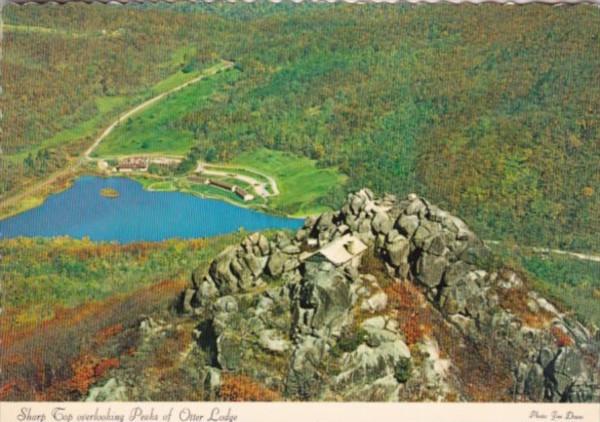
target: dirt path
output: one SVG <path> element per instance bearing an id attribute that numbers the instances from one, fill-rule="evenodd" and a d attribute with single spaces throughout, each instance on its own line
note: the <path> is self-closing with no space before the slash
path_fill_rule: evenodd
<path id="1" fill-rule="evenodd" d="M 121 121 L 139 112 L 145 108 L 159 101 L 167 95 L 178 91 L 207 77 L 215 74 L 220 70 L 224 70 L 233 67 L 234 63 L 229 61 L 222 61 L 222 63 L 206 70 L 203 74 L 193 79 L 160 94 L 136 106 L 120 116 L 111 124 L 96 138 L 92 144 L 80 157 L 65 168 L 50 175 L 45 179 L 37 182 L 28 188 L 8 198 L 3 198 L 0 204 L 0 210 L 4 210 L 17 204 L 24 199 L 53 184 L 60 179 L 70 176 L 82 166 L 85 162 L 95 160 L 90 156 L 98 146 L 112 131 Z"/>

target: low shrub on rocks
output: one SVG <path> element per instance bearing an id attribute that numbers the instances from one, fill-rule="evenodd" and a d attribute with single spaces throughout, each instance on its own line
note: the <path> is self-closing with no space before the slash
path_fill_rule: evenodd
<path id="1" fill-rule="evenodd" d="M 251 378 L 244 375 L 224 374 L 220 388 L 220 398 L 225 401 L 271 401 L 282 400 L 278 393 L 267 388 Z"/>
<path id="2" fill-rule="evenodd" d="M 411 359 L 407 358 L 400 358 L 397 362 L 394 369 L 394 375 L 397 381 L 401 383 L 404 383 L 409 380 L 412 372 L 412 366 Z"/>

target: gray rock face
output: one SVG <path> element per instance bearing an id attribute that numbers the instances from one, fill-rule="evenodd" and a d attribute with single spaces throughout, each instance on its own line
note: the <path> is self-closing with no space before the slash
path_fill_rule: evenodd
<path id="1" fill-rule="evenodd" d="M 339 335 L 343 326 L 349 322 L 349 311 L 353 304 L 353 298 L 351 292 L 351 282 L 345 274 L 328 263 L 309 267 L 293 297 L 292 311 L 294 323 L 293 332 L 316 335 L 323 338 Z"/>
<path id="2" fill-rule="evenodd" d="M 211 264 L 207 273 L 201 276 L 199 271 L 194 271 L 192 277 L 193 295 L 187 291 L 182 300 L 182 308 L 189 312 L 190 307 L 198 307 L 209 302 L 217 296 L 241 293 L 257 287 L 264 283 L 262 276 L 266 274 L 275 278 L 280 277 L 286 272 L 296 269 L 299 265 L 298 257 L 300 250 L 284 233 L 278 232 L 273 244 L 261 233 L 254 233 L 243 240 L 239 246 L 227 248 L 215 258 Z"/>
<path id="3" fill-rule="evenodd" d="M 217 357 L 220 368 L 231 371 L 235 370 L 239 367 L 242 354 L 242 350 L 240 348 L 240 344 L 236 339 L 236 338 L 228 333 L 219 336 L 217 340 Z"/>
<path id="4" fill-rule="evenodd" d="M 417 260 L 415 273 L 418 281 L 429 288 L 436 288 L 441 282 L 448 263 L 448 262 L 444 257 L 428 254 L 424 254 Z"/>
<path id="5" fill-rule="evenodd" d="M 382 211 L 378 211 L 375 215 L 372 221 L 372 228 L 376 233 L 387 234 L 392 230 L 394 224 L 388 214 Z"/>
<path id="6" fill-rule="evenodd" d="M 294 350 L 286 380 L 286 393 L 292 396 L 306 399 L 315 398 L 321 389 L 321 381 L 318 371 L 319 363 L 322 359 L 325 352 L 325 343 L 322 339 L 308 335 L 302 335 L 296 337 L 296 346 Z"/>
<path id="7" fill-rule="evenodd" d="M 554 350 L 549 347 L 542 347 L 534 363 L 529 365 L 522 364 L 521 374 L 526 374 L 521 388 L 528 399 L 534 401 L 571 402 L 581 402 L 598 401 L 600 394 L 598 387 L 598 374 L 591 374 L 581 354 L 575 347 L 562 347 Z"/>
<path id="8" fill-rule="evenodd" d="M 396 226 L 401 233 L 409 238 L 411 238 L 419 226 L 420 223 L 418 215 L 408 215 L 404 214 L 397 219 Z"/>
<path id="9" fill-rule="evenodd" d="M 361 305 L 361 309 L 365 311 L 374 312 L 384 311 L 387 306 L 388 300 L 386 293 L 382 291 L 378 291 L 373 295 L 365 300 Z"/>
<path id="10" fill-rule="evenodd" d="M 366 333 L 365 341 L 353 351 L 343 357 L 341 363 L 341 371 L 334 381 L 337 386 L 351 385 L 360 386 L 362 391 L 367 389 L 372 390 L 377 386 L 386 385 L 384 397 L 389 400 L 398 400 L 399 381 L 396 376 L 396 368 L 401 360 L 410 360 L 411 356 L 410 351 L 397 332 L 388 328 L 386 321 L 383 317 L 375 317 L 364 321 L 361 326 Z M 345 394 L 352 395 L 355 389 L 351 389 Z"/>
<path id="11" fill-rule="evenodd" d="M 524 387 L 525 389 L 525 393 L 530 399 L 534 401 L 539 402 L 543 401 L 544 397 L 545 387 L 545 383 L 544 370 L 539 364 L 535 364 L 531 366 L 528 372 Z"/>
<path id="12" fill-rule="evenodd" d="M 554 359 L 547 368 L 547 370 L 550 386 L 550 390 L 553 396 L 564 398 L 564 397 L 582 374 L 582 364 L 581 357 L 572 348 L 561 348 L 558 352 Z"/>
<path id="13" fill-rule="evenodd" d="M 125 386 L 119 385 L 115 378 L 110 378 L 104 385 L 96 387 L 91 388 L 85 401 L 90 402 L 120 401 L 127 401 L 127 390 Z"/>
<path id="14" fill-rule="evenodd" d="M 418 286 L 429 302 L 464 340 L 485 346 L 493 341 L 495 353 L 510 356 L 515 368 L 515 391 L 524 399 L 554 401 L 582 401 L 599 400 L 597 368 L 591 368 L 584 356 L 597 356 L 600 350 L 600 338 L 595 339 L 586 327 L 562 315 L 545 299 L 526 290 L 524 281 L 512 271 L 492 272 L 486 268 L 490 252 L 463 221 L 414 194 L 402 200 L 390 195 L 378 199 L 367 188 L 349 195 L 341 209 L 305 219 L 304 227 L 291 236 L 279 231 L 269 239 L 258 233 L 251 234 L 237 246 L 228 248 L 215 258 L 207 272 L 195 271 L 192 276 L 192 286 L 182 294 L 182 311 L 201 315 L 214 328 L 216 365 L 233 372 L 261 353 L 288 359 L 285 390 L 292 398 L 314 398 L 327 389 L 337 398 L 360 399 L 367 396 L 383 400 L 397 400 L 402 384 L 394 373 L 412 358 L 401 333 L 388 317 L 388 297 L 377 284 L 380 272 L 376 268 L 373 275 L 360 274 L 358 261 L 330 262 L 319 253 L 320 259 L 306 258 L 307 251 L 314 251 L 345 235 L 351 235 L 363 241 L 375 258 L 383 261 L 381 268 L 391 276 Z M 339 358 L 339 373 L 330 380 L 323 380 L 320 366 L 342 339 L 342 334 L 352 325 L 356 311 L 372 316 L 358 327 L 365 336 Z M 570 347 L 557 348 L 549 326 L 531 328 L 522 313 L 546 313 L 575 343 Z M 526 295 L 527 309 L 514 309 L 502 300 L 513 292 Z M 425 379 L 436 378 L 423 375 L 429 372 L 422 368 L 418 371 Z"/>
<path id="15" fill-rule="evenodd" d="M 271 254 L 268 260 L 267 269 L 268 272 L 271 276 L 276 277 L 281 276 L 284 270 L 284 266 L 287 259 L 285 255 L 281 251 L 277 250 Z"/>
<path id="16" fill-rule="evenodd" d="M 259 341 L 260 345 L 265 349 L 271 352 L 278 353 L 284 352 L 289 349 L 291 345 L 289 340 L 280 332 L 276 330 L 271 329 L 267 329 L 260 332 Z"/>
<path id="17" fill-rule="evenodd" d="M 385 249 L 388 258 L 389 264 L 398 269 L 399 276 L 406 277 L 410 268 L 408 258 L 410 251 L 410 245 L 408 239 L 399 234 L 388 239 L 386 243 Z"/>

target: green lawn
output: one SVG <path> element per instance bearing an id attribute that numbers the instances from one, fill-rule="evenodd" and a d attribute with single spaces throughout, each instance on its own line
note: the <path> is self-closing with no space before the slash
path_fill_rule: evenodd
<path id="1" fill-rule="evenodd" d="M 161 181 L 150 184 L 147 188 L 150 190 L 155 191 L 174 191 L 175 189 L 174 183 L 171 181 Z"/>
<path id="2" fill-rule="evenodd" d="M 267 149 L 261 149 L 238 156 L 233 162 L 233 164 L 247 167 L 271 176 L 276 180 L 280 193 L 279 195 L 269 198 L 270 207 L 284 213 L 296 216 L 300 216 L 322 212 L 330 209 L 325 205 L 327 196 L 333 189 L 346 182 L 346 177 L 334 168 L 317 168 L 315 161 L 306 158 Z"/>
<path id="3" fill-rule="evenodd" d="M 244 203 L 237 195 L 230 191 L 225 190 L 211 185 L 200 184 L 192 183 L 188 188 L 190 192 L 196 193 L 202 196 L 217 199 L 225 199 L 229 201 L 233 202 L 237 204 L 242 204 Z"/>
<path id="4" fill-rule="evenodd" d="M 243 175 L 251 177 L 256 180 L 260 182 L 269 183 L 268 178 L 258 173 L 242 168 L 233 166 L 229 166 L 217 165 L 210 164 L 208 167 L 209 170 L 221 171 L 229 173 Z"/>
<path id="5" fill-rule="evenodd" d="M 217 74 L 171 94 L 120 124 L 99 146 L 94 153 L 95 156 L 112 156 L 145 153 L 164 153 L 174 155 L 184 155 L 195 144 L 193 132 L 177 125 L 177 121 L 188 113 L 200 109 L 209 102 L 210 97 L 215 93 L 224 88 L 226 84 L 234 81 L 239 73 L 234 70 Z M 161 90 L 169 89 L 182 83 L 191 73 L 185 74 L 181 72 L 160 84 Z"/>
<path id="6" fill-rule="evenodd" d="M 131 177 L 142 185 L 144 189 L 153 191 L 174 192 L 180 192 L 187 193 L 207 198 L 223 200 L 242 206 L 264 207 L 266 201 L 261 197 L 255 196 L 255 200 L 245 202 L 233 192 L 209 185 L 190 180 L 184 177 L 171 178 L 164 180 L 154 177 L 149 177 L 145 175 L 136 174 Z M 236 180 L 236 184 L 252 192 L 251 188 L 241 182 Z M 231 179 L 229 182 L 234 183 Z"/>

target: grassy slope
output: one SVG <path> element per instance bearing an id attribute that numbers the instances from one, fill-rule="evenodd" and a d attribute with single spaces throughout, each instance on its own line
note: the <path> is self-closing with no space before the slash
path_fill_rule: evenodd
<path id="1" fill-rule="evenodd" d="M 2 326 L 16 328 L 52 318 L 57 308 L 73 308 L 91 301 L 103 300 L 111 296 L 126 293 L 163 280 L 187 280 L 191 271 L 202 263 L 208 263 L 219 251 L 239 238 L 239 233 L 202 240 L 172 240 L 155 243 L 140 242 L 129 245 L 102 243 L 66 238 L 44 239 L 20 238 L 0 241 L 0 252 L 4 258 L 0 262 L 4 299 L 3 307 Z"/>
<path id="2" fill-rule="evenodd" d="M 261 149 L 251 152 L 242 154 L 235 159 L 233 163 L 255 169 L 274 178 L 278 185 L 281 194 L 270 198 L 270 206 L 280 211 L 294 215 L 304 215 L 317 213 L 330 209 L 322 204 L 331 190 L 336 187 L 345 183 L 346 177 L 333 168 L 318 168 L 315 161 L 289 154 L 265 149 Z"/>
<path id="3" fill-rule="evenodd" d="M 68 4 L 63 8 L 46 8 L 35 12 L 16 6 L 7 5 L 2 11 L 6 29 L 3 41 L 2 71 L 4 96 L 0 167 L 3 176 L 0 180 L 0 197 L 9 197 L 69 166 L 89 144 L 96 135 L 123 111 L 151 96 L 169 89 L 199 75 L 203 67 L 217 60 L 218 56 L 204 47 L 205 43 L 198 39 L 196 24 L 208 29 L 200 23 L 181 13 L 146 11 L 118 10 L 100 5 L 81 6 Z M 40 198 L 26 198 L 25 203 L 38 203 Z M 43 158 L 49 152 L 54 157 L 50 160 Z M 183 35 L 180 28 L 188 29 Z"/>
<path id="4" fill-rule="evenodd" d="M 95 135 L 102 129 L 121 112 L 125 111 L 129 108 L 149 97 L 160 94 L 186 82 L 193 79 L 201 74 L 201 70 L 197 70 L 187 73 L 179 71 L 159 82 L 142 94 L 129 97 L 125 96 L 107 96 L 95 98 L 96 106 L 98 112 L 91 118 L 83 121 L 70 128 L 61 131 L 50 138 L 43 141 L 38 145 L 8 157 L 12 159 L 21 159 L 31 152 L 36 152 L 40 149 L 65 145 L 83 139 L 89 139 Z"/>
<path id="5" fill-rule="evenodd" d="M 149 153 L 186 154 L 194 143 L 194 133 L 188 129 L 178 127 L 178 120 L 187 112 L 191 110 L 197 110 L 208 103 L 211 96 L 236 79 L 237 71 L 231 71 L 218 74 L 196 83 L 170 95 L 120 125 L 102 142 L 93 154 L 97 156 L 112 156 L 142 153 Z M 198 75 L 197 73 L 185 74 L 180 72 L 157 86 L 156 91 L 166 91 Z"/>
<path id="6" fill-rule="evenodd" d="M 515 267 L 523 269 L 528 273 L 536 288 L 556 301 L 563 304 L 575 313 L 580 320 L 600 326 L 600 263 L 552 254 L 544 255 L 530 252 L 525 249 L 517 247 L 510 247 L 506 244 L 494 245 L 492 249 L 506 262 Z"/>

